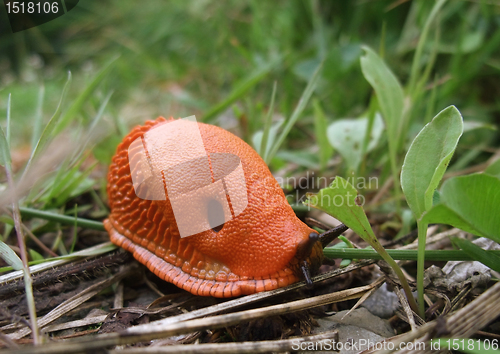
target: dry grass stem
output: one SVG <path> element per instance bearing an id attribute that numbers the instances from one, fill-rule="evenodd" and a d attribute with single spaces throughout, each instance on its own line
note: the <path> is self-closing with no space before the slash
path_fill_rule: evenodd
<path id="1" fill-rule="evenodd" d="M 278 315 L 312 308 L 341 301 L 358 298 L 373 288 L 373 284 L 338 292 L 295 301 L 288 303 L 253 309 L 245 311 L 186 321 L 159 325 L 160 321 L 133 327 L 121 332 L 100 335 L 75 341 L 67 341 L 58 343 L 48 344 L 41 347 L 27 347 L 11 353 L 12 354 L 34 353 L 38 354 L 45 353 L 50 354 L 63 353 L 76 353 L 94 350 L 106 347 L 140 342 L 203 330 L 208 328 L 213 329 L 222 328 L 255 319 Z M 173 316 L 178 318 L 181 316 Z"/>
<path id="2" fill-rule="evenodd" d="M 173 345 L 161 347 L 133 348 L 118 350 L 111 350 L 110 353 L 115 354 L 121 353 L 126 354 L 138 354 L 142 353 L 153 354 L 175 354 L 180 353 L 185 354 L 189 353 L 194 354 L 214 353 L 225 354 L 232 354 L 282 352 L 289 352 L 293 350 L 301 343 L 308 342 L 319 342 L 330 339 L 335 339 L 339 336 L 337 330 L 316 335 L 279 340 L 230 343 L 222 343 L 186 345 Z"/>

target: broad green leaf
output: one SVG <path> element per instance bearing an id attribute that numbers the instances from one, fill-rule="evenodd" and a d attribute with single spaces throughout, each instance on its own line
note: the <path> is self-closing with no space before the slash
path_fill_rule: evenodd
<path id="1" fill-rule="evenodd" d="M 330 186 L 321 190 L 315 195 L 309 193 L 307 201 L 303 204 L 322 210 L 338 219 L 355 232 L 362 238 L 373 246 L 372 242 L 380 245 L 373 232 L 362 206 L 358 204 L 357 191 L 348 181 L 341 177 L 337 176 Z"/>
<path id="2" fill-rule="evenodd" d="M 316 141 L 318 145 L 319 149 L 320 170 L 322 171 L 326 168 L 328 161 L 331 157 L 333 153 L 333 147 L 329 144 L 327 136 L 327 121 L 326 116 L 317 99 L 313 100 L 315 131 Z"/>
<path id="3" fill-rule="evenodd" d="M 481 232 L 473 228 L 468 221 L 464 219 L 447 206 L 443 204 L 437 204 L 428 212 L 427 212 L 423 218 L 423 221 L 427 223 L 437 223 L 448 224 L 460 229 L 478 236 L 484 236 Z"/>
<path id="4" fill-rule="evenodd" d="M 494 176 L 495 176 L 498 178 L 500 178 L 500 159 L 498 159 L 492 163 L 488 166 L 484 172 L 487 174 Z"/>
<path id="5" fill-rule="evenodd" d="M 500 256 L 492 253 L 485 250 L 468 240 L 456 237 L 451 239 L 453 244 L 460 248 L 464 251 L 470 256 L 474 259 L 482 263 L 488 267 L 500 273 Z"/>
<path id="6" fill-rule="evenodd" d="M 413 141 L 405 158 L 401 175 L 401 185 L 409 206 L 414 213 L 417 219 L 421 219 L 424 213 L 432 208 L 432 200 L 434 192 L 442 178 L 456 147 L 463 130 L 463 123 L 461 114 L 454 106 L 450 106 L 442 111 L 429 123 L 423 128 Z"/>
<path id="7" fill-rule="evenodd" d="M 396 154 L 403 141 L 406 136 L 405 130 L 406 124 L 403 119 L 404 99 L 403 89 L 395 76 L 380 57 L 369 47 L 362 46 L 366 54 L 360 58 L 363 75 L 373 88 L 375 90 L 382 114 L 384 120 L 386 124 L 389 143 L 392 154 Z"/>
<path id="8" fill-rule="evenodd" d="M 1 241 L 0 242 L 0 257 L 7 263 L 15 270 L 19 270 L 23 269 L 23 265 L 22 261 L 17 255 L 8 245 Z"/>
<path id="9" fill-rule="evenodd" d="M 363 159 L 363 145 L 368 125 L 368 118 L 360 118 L 356 119 L 345 119 L 337 120 L 328 127 L 327 132 L 328 141 L 342 156 L 345 162 L 352 171 L 356 171 Z M 376 146 L 383 131 L 384 127 L 383 121 L 380 115 L 376 113 L 366 152 L 373 150 Z"/>
<path id="10" fill-rule="evenodd" d="M 440 192 L 440 203 L 432 208 L 423 219 L 429 223 L 435 223 L 448 224 L 465 230 L 480 236 L 486 237 L 500 243 L 500 196 L 500 178 L 486 174 L 471 174 L 473 175 L 461 176 L 452 178 L 446 181 L 443 185 Z"/>

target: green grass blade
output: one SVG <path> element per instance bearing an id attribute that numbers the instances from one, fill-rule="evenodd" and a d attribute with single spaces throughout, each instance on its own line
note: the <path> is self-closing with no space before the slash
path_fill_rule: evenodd
<path id="1" fill-rule="evenodd" d="M 45 93 L 45 86 L 41 85 L 39 92 L 34 118 L 33 124 L 33 128 L 31 140 L 31 148 L 33 152 L 38 141 L 39 141 L 42 129 L 43 113 L 43 105 Z"/>
<path id="2" fill-rule="evenodd" d="M 71 72 L 68 72 L 67 80 L 63 88 L 61 96 L 56 110 L 44 129 L 41 135 L 32 151 L 31 155 L 25 168 L 21 179 L 24 179 L 25 174 L 29 171 L 31 164 L 37 157 L 51 138 L 56 135 L 55 133 L 55 129 L 61 116 L 61 107 L 70 85 L 71 81 Z"/>
<path id="3" fill-rule="evenodd" d="M 307 105 L 310 98 L 316 87 L 318 81 L 320 77 L 320 73 L 323 66 L 323 60 L 318 66 L 314 72 L 305 89 L 301 97 L 297 106 L 289 119 L 285 123 L 285 125 L 282 131 L 277 140 L 273 145 L 267 158 L 270 160 L 275 156 L 278 150 L 284 142 L 288 134 L 296 122 L 300 117 Z"/>
<path id="4" fill-rule="evenodd" d="M 228 96 L 228 97 L 208 110 L 208 112 L 202 117 L 202 121 L 207 123 L 213 121 L 216 117 L 219 114 L 228 108 L 232 104 L 239 99 L 248 91 L 258 83 L 265 77 L 281 62 L 281 58 L 278 58 L 265 65 L 258 68 L 249 75 L 237 83 L 236 82 L 235 87 Z"/>
<path id="5" fill-rule="evenodd" d="M 26 217 L 33 217 L 40 218 L 46 220 L 58 222 L 62 224 L 71 225 L 75 225 L 75 218 L 70 216 L 63 215 L 24 207 L 20 207 L 21 214 Z M 95 221 L 81 218 L 77 218 L 77 226 L 92 229 L 101 231 L 105 231 L 104 227 L 102 222 Z"/>
<path id="6" fill-rule="evenodd" d="M 436 17 L 439 11 L 446 1 L 447 0 L 438 0 L 435 4 L 426 20 L 425 24 L 419 39 L 413 60 L 411 70 L 410 78 L 408 88 L 409 86 L 409 92 L 411 97 L 414 97 L 415 93 L 416 86 L 419 79 L 421 77 L 420 72 L 421 59 L 425 43 L 426 43 L 430 28 L 432 23 Z"/>
<path id="7" fill-rule="evenodd" d="M 316 141 L 319 148 L 319 152 L 320 170 L 323 171 L 326 169 L 329 160 L 333 154 L 334 150 L 328 140 L 327 133 L 327 119 L 325 114 L 318 100 L 314 98 L 313 102 L 315 130 Z"/>
<path id="8" fill-rule="evenodd" d="M 54 129 L 54 134 L 56 135 L 62 131 L 77 114 L 81 109 L 83 105 L 88 99 L 111 68 L 118 58 L 119 57 L 115 57 L 99 71 L 95 77 L 91 80 L 77 98 L 73 102 L 69 108 L 62 116 L 59 120 L 56 127 Z"/>
<path id="9" fill-rule="evenodd" d="M 3 130 L 0 125 L 0 165 L 5 166 L 5 168 L 10 170 L 11 160 L 10 148 L 9 141 Z M 7 131 L 10 132 L 10 113 L 11 99 L 11 95 L 9 94 L 7 110 Z"/>
<path id="10" fill-rule="evenodd" d="M 86 185 L 83 189 L 81 187 L 94 168 L 97 164 L 97 162 L 94 163 L 82 173 L 76 168 L 75 178 L 69 179 L 62 190 L 57 195 L 54 203 L 56 207 L 64 205 L 67 200 L 77 195 L 83 193 L 87 188 L 87 190 L 91 188 L 93 183 L 92 181 Z"/>
<path id="11" fill-rule="evenodd" d="M 5 139 L 6 137 L 7 146 L 11 147 L 10 146 L 11 136 L 11 95 L 9 92 L 7 107 L 6 132 Z"/>
<path id="12" fill-rule="evenodd" d="M 271 101 L 268 113 L 265 118 L 263 134 L 260 146 L 260 155 L 268 165 L 270 163 L 267 159 L 267 149 L 269 137 L 269 133 L 271 128 L 272 122 L 272 118 L 274 111 L 274 105 L 277 86 L 276 80 L 273 85 L 273 90 L 272 92 Z"/>

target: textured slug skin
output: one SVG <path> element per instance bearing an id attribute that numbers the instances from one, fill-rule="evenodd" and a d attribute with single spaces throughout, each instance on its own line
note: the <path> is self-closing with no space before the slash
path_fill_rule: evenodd
<path id="1" fill-rule="evenodd" d="M 133 129 L 119 145 L 108 172 L 108 194 L 111 213 L 104 223 L 113 243 L 133 253 L 134 257 L 159 277 L 195 295 L 221 297 L 231 297 L 284 287 L 300 280 L 299 264 L 305 260 L 314 274 L 323 260 L 323 251 L 318 241 L 308 256 L 301 251 L 308 239 L 309 233 L 315 232 L 298 219 L 287 202 L 282 190 L 257 152 L 242 140 L 224 129 L 203 123 L 198 123 L 205 149 L 209 153 L 231 153 L 240 157 L 244 173 L 248 198 L 248 204 L 245 210 L 235 218 L 225 223 L 219 232 L 209 230 L 184 238 L 180 238 L 169 199 L 157 201 L 140 199 L 136 196 L 132 182 L 128 158 L 128 146 L 137 138 L 141 136 L 155 125 L 167 121 L 162 117 Z M 185 178 L 190 178 L 188 170 Z"/>

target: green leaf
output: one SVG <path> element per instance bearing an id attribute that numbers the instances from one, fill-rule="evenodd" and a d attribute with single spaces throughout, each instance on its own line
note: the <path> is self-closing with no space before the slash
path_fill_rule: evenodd
<path id="1" fill-rule="evenodd" d="M 456 237 L 451 239 L 453 244 L 460 248 L 464 251 L 474 259 L 482 263 L 493 270 L 500 272 L 500 255 L 492 253 L 485 250 L 468 240 Z"/>
<path id="2" fill-rule="evenodd" d="M 437 223 L 448 224 L 460 229 L 478 236 L 484 236 L 481 232 L 475 229 L 464 219 L 447 206 L 443 204 L 437 204 L 423 217 L 423 221 L 427 223 Z"/>
<path id="3" fill-rule="evenodd" d="M 330 186 L 321 190 L 315 195 L 309 193 L 308 198 L 305 204 L 316 208 L 322 210 L 338 219 L 359 235 L 364 240 L 372 244 L 372 242 L 378 243 L 364 211 L 361 205 L 357 205 L 357 191 L 348 181 L 341 177 L 337 176 Z"/>
<path id="4" fill-rule="evenodd" d="M 375 90 L 382 114 L 386 124 L 389 143 L 391 151 L 394 158 L 406 135 L 405 128 L 406 124 L 403 119 L 404 99 L 403 89 L 395 76 L 380 57 L 369 47 L 362 46 L 366 54 L 360 58 L 363 75 L 373 88 Z"/>
<path id="5" fill-rule="evenodd" d="M 425 212 L 431 209 L 434 191 L 437 187 L 451 159 L 463 130 L 463 123 L 461 114 L 453 105 L 441 111 L 435 118 L 423 128 L 413 141 L 405 158 L 401 175 L 401 185 L 409 206 L 415 215 L 417 219 L 421 219 Z"/>
<path id="6" fill-rule="evenodd" d="M 333 153 L 333 147 L 329 144 L 326 131 L 327 131 L 327 121 L 326 116 L 317 99 L 313 100 L 315 131 L 316 141 L 318 145 L 319 149 L 320 170 L 323 171 L 327 168 L 327 164 Z"/>
<path id="7" fill-rule="evenodd" d="M 8 245 L 1 241 L 0 242 L 0 258 L 1 258 L 7 263 L 15 270 L 21 270 L 23 269 L 23 265 L 22 261 L 17 255 Z"/>
<path id="8" fill-rule="evenodd" d="M 436 205 L 425 215 L 424 220 L 430 223 L 435 223 L 448 224 L 480 236 L 486 237 L 500 243 L 500 196 L 500 178 L 486 174 L 471 174 L 473 175 L 462 176 L 451 178 L 444 183 L 440 192 L 441 200 L 440 204 Z"/>
<path id="9" fill-rule="evenodd" d="M 499 158 L 488 166 L 484 172 L 487 174 L 494 176 L 495 176 L 498 178 L 500 178 L 500 158 Z"/>
<path id="10" fill-rule="evenodd" d="M 337 120 L 328 127 L 326 134 L 330 143 L 342 156 L 351 171 L 356 171 L 363 159 L 363 145 L 368 125 L 368 118 L 359 118 L 357 119 L 345 119 Z M 373 150 L 376 146 L 382 134 L 384 127 L 382 117 L 376 113 L 374 120 L 370 137 L 366 152 Z"/>

